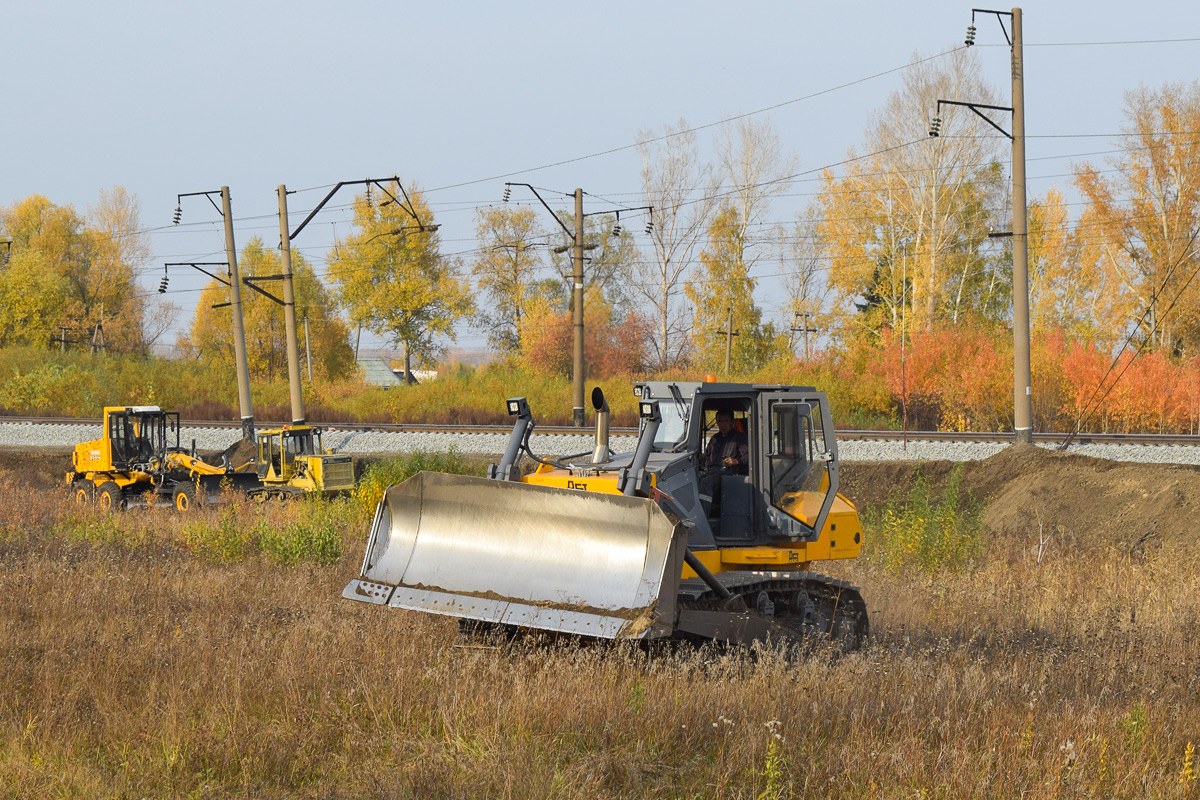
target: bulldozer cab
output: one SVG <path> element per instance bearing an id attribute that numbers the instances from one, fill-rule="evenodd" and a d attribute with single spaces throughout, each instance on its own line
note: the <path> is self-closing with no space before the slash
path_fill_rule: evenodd
<path id="1" fill-rule="evenodd" d="M 147 465 L 156 459 L 161 460 L 170 448 L 178 449 L 179 433 L 179 415 L 175 412 L 165 412 L 154 405 L 106 409 L 106 434 L 110 444 L 113 469 L 127 469 L 135 465 Z M 170 437 L 173 433 L 173 445 Z"/>
<path id="2" fill-rule="evenodd" d="M 815 539 L 834 500 L 836 480 L 831 481 L 830 469 L 837 470 L 831 424 L 823 395 L 790 386 L 772 392 L 765 387 L 740 387 L 742 392 L 707 391 L 699 389 L 694 403 L 701 413 L 695 415 L 690 440 L 700 487 L 700 498 L 707 525 L 716 544 L 766 544 L 783 540 Z M 732 436 L 745 443 L 746 463 L 726 465 L 712 454 L 713 437 L 717 434 L 717 411 L 733 413 Z"/>
<path id="3" fill-rule="evenodd" d="M 320 455 L 322 451 L 320 430 L 307 426 L 300 426 L 262 431 L 257 436 L 258 448 L 257 473 L 259 478 L 286 481 L 295 476 L 300 468 L 297 464 L 307 462 L 306 456 Z"/>

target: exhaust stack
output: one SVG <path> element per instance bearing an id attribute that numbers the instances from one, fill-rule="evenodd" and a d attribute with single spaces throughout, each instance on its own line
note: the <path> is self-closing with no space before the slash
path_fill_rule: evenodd
<path id="1" fill-rule="evenodd" d="M 609 427 L 610 409 L 606 399 L 600 387 L 598 386 L 593 389 L 591 401 L 596 413 L 595 449 L 591 460 L 593 464 L 603 463 L 609 461 L 612 455 L 609 445 Z"/>

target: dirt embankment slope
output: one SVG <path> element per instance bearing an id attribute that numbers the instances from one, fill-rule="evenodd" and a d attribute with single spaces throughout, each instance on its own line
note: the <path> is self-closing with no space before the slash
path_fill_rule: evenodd
<path id="1" fill-rule="evenodd" d="M 1187 550 L 1198 549 L 1194 542 L 1200 522 L 1200 468 L 1191 466 L 1116 462 L 1050 451 L 1027 445 L 1010 447 L 987 460 L 962 462 L 961 486 L 983 505 L 985 526 L 994 536 L 1037 536 L 1039 531 L 1069 544 L 1119 547 L 1133 552 L 1167 543 Z M 848 462 L 842 466 L 841 492 L 863 509 L 882 509 L 892 494 L 904 497 L 919 471 L 938 492 L 957 464 L 943 461 L 929 462 L 906 461 L 902 462 Z"/>

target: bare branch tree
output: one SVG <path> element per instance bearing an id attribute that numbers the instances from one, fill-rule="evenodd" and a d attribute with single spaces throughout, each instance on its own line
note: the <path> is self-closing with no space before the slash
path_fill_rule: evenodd
<path id="1" fill-rule="evenodd" d="M 804 329 L 816 322 L 819 330 L 827 328 L 831 316 L 826 306 L 830 288 L 825 272 L 828 266 L 827 244 L 820 230 L 821 214 L 819 206 L 812 204 L 797 215 L 790 237 L 783 242 L 781 257 L 783 268 L 783 281 L 788 300 L 784 312 L 783 327 L 789 332 L 788 343 L 793 353 L 798 341 L 808 341 L 801 331 L 797 331 L 794 322 L 799 321 Z"/>
<path id="2" fill-rule="evenodd" d="M 767 217 L 772 201 L 789 189 L 798 168 L 795 156 L 786 152 L 774 127 L 768 122 L 756 122 L 750 119 L 742 119 L 735 124 L 721 127 L 715 141 L 722 182 L 721 205 L 733 207 L 737 212 L 739 230 L 736 235 L 745 245 L 739 255 L 749 272 L 764 252 L 772 251 L 783 237 L 779 225 L 761 229 Z"/>
<path id="3" fill-rule="evenodd" d="M 128 265 L 139 278 L 154 255 L 149 233 L 141 228 L 140 215 L 140 200 L 136 194 L 130 193 L 123 187 L 116 186 L 110 190 L 100 190 L 98 203 L 88 206 L 87 217 L 89 228 L 108 234 L 115 250 L 115 260 Z"/>
<path id="4" fill-rule="evenodd" d="M 690 319 L 681 297 L 686 272 L 693 262 L 696 245 L 704 235 L 714 206 L 715 184 L 711 167 L 701 162 L 694 135 L 682 119 L 674 126 L 666 126 L 659 132 L 643 131 L 639 136 L 638 150 L 642 161 L 642 178 L 645 203 L 654 207 L 650 254 L 639 259 L 636 268 L 635 288 L 649 303 L 657 332 L 654 342 L 656 367 L 663 370 L 680 362 L 688 348 L 687 331 Z"/>

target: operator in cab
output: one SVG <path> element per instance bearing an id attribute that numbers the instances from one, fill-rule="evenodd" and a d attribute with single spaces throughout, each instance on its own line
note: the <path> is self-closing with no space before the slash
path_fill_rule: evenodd
<path id="1" fill-rule="evenodd" d="M 704 452 L 700 485 L 700 498 L 707 516 L 717 515 L 721 502 L 721 480 L 724 475 L 748 474 L 748 441 L 746 433 L 734 428 L 734 415 L 731 409 L 724 407 L 717 410 L 715 418 L 718 431 L 711 436 Z"/>
<path id="2" fill-rule="evenodd" d="M 710 439 L 707 446 L 705 463 L 707 473 L 718 473 L 723 470 L 727 473 L 748 474 L 748 448 L 746 432 L 734 429 L 734 414 L 728 407 L 717 410 L 716 417 L 717 432 Z"/>

